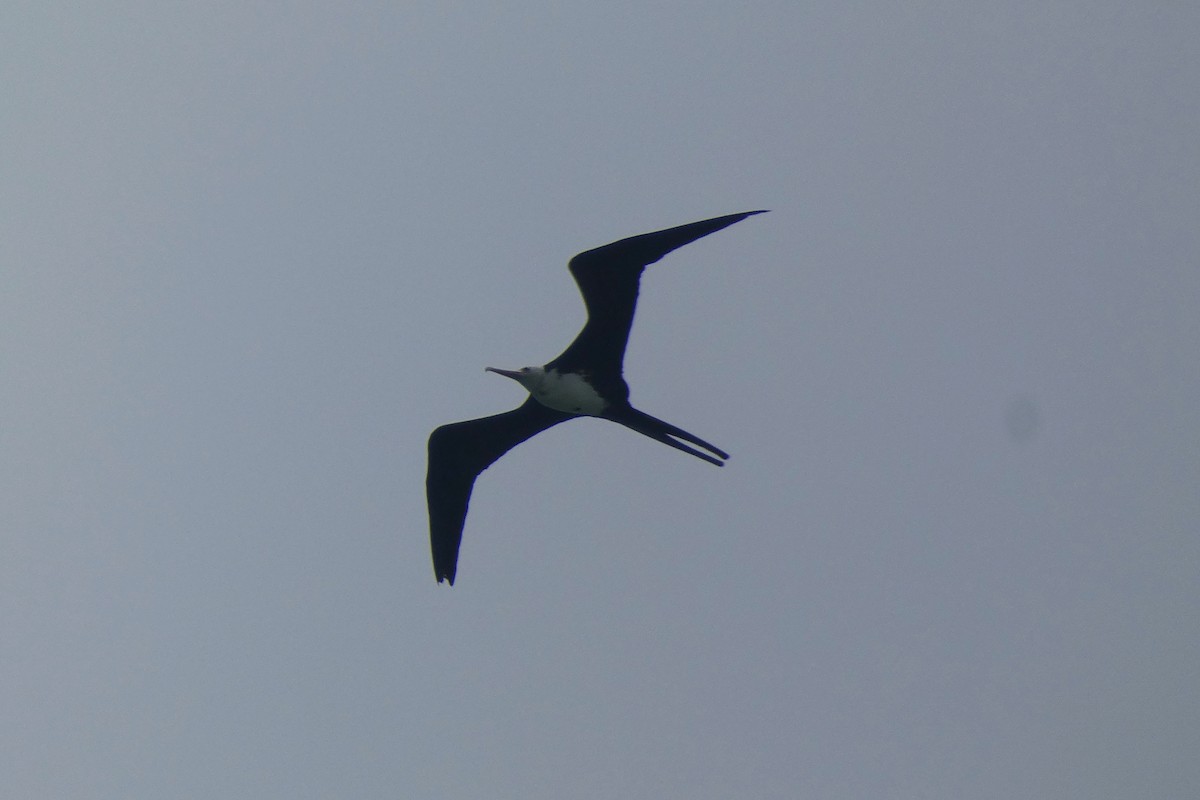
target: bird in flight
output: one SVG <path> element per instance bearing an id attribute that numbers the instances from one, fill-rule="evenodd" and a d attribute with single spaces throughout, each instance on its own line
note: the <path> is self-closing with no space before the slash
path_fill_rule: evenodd
<path id="1" fill-rule="evenodd" d="M 722 216 L 621 240 L 574 256 L 568 266 L 580 289 L 588 315 L 586 324 L 564 352 L 548 364 L 512 370 L 486 368 L 520 383 L 531 394 L 521 406 L 506 413 L 440 426 L 429 437 L 426 487 L 433 563 L 437 581 L 454 583 L 461 540 L 472 489 L 478 475 L 516 445 L 557 424 L 578 416 L 594 416 L 612 421 L 720 467 L 729 455 L 715 446 L 683 430 L 634 408 L 628 401 L 629 389 L 622 376 L 622 365 L 644 268 L 676 249 L 765 210 L 758 210 Z"/>

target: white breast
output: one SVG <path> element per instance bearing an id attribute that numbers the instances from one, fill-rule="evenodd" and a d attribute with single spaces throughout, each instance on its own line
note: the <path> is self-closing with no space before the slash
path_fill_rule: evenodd
<path id="1" fill-rule="evenodd" d="M 552 369 L 543 374 L 540 384 L 532 390 L 533 396 L 544 405 L 553 409 L 570 413 L 596 416 L 601 413 L 607 405 L 597 392 L 579 375 L 575 373 L 560 374 Z"/>

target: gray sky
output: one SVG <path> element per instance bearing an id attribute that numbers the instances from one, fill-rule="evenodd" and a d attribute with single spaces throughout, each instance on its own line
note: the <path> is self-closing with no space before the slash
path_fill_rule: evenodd
<path id="1" fill-rule="evenodd" d="M 1196 596 L 1200 567 L 1200 234 L 1200 12 L 1193 3 L 792 3 L 526 4 L 504 13 L 471 4 L 60 3 L 9 3 L 0 32 L 1 495 L 0 622 L 0 793 L 12 798 L 841 798 L 1190 797 L 1200 792 L 1200 640 Z M 524 399 L 518 386 L 481 369 L 545 363 L 565 346 L 584 319 L 565 261 L 576 252 L 629 235 L 761 206 L 774 209 L 676 252 L 647 272 L 625 369 L 637 405 L 733 453 L 722 471 L 606 422 L 574 421 L 517 448 L 478 481 L 454 589 L 434 583 L 424 509 L 425 438 L 437 424 L 507 410 Z"/>

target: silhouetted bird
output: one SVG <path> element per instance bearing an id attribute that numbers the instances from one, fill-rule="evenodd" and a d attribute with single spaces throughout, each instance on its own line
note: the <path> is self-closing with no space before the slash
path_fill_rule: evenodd
<path id="1" fill-rule="evenodd" d="M 642 270 L 675 249 L 765 210 L 728 215 L 628 238 L 574 256 L 568 266 L 580 289 L 588 314 L 587 323 L 568 348 L 545 366 L 510 370 L 486 368 L 522 383 L 531 395 L 519 408 L 497 415 L 438 427 L 428 441 L 427 495 L 433 563 L 437 580 L 454 582 L 459 549 L 473 483 L 479 474 L 514 446 L 561 422 L 583 414 L 610 420 L 721 467 L 728 454 L 702 439 L 630 406 L 629 389 L 622 376 L 623 358 L 635 310 Z M 709 452 L 702 452 L 682 442 L 691 443 Z"/>

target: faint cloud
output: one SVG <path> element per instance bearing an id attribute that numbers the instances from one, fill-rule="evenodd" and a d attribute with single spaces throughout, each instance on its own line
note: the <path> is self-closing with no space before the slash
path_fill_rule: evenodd
<path id="1" fill-rule="evenodd" d="M 1005 427 L 1011 439 L 1016 442 L 1023 443 L 1035 438 L 1040 428 L 1041 421 L 1038 406 L 1032 398 L 1024 394 L 1019 394 L 1009 400 L 1004 411 L 1004 421 Z"/>

